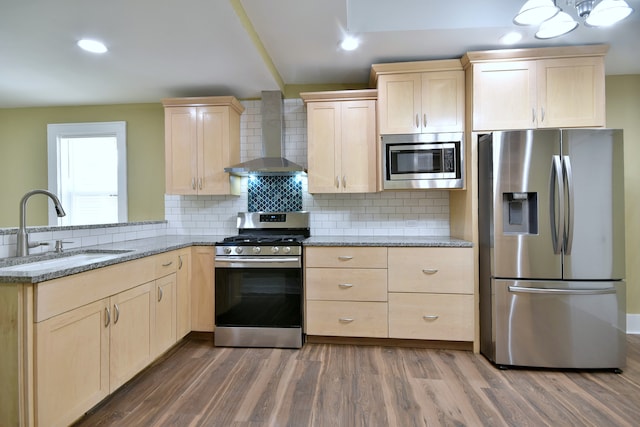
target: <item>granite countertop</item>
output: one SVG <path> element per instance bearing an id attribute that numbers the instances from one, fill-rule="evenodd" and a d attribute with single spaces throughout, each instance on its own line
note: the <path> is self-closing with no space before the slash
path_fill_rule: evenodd
<path id="1" fill-rule="evenodd" d="M 116 264 L 186 247 L 193 246 L 211 246 L 225 237 L 212 235 L 202 236 L 187 236 L 169 235 L 165 236 L 125 241 L 86 247 L 65 251 L 65 255 L 72 255 L 88 251 L 128 251 L 123 253 L 115 254 L 108 259 L 75 266 L 59 267 L 28 271 L 0 271 L 0 283 L 37 283 Z M 60 254 L 46 253 L 44 254 L 32 255 L 27 258 L 29 263 L 51 259 L 60 258 Z M 19 258 L 10 258 L 0 259 L 0 268 L 25 263 L 25 257 Z"/>
<path id="2" fill-rule="evenodd" d="M 190 246 L 213 246 L 217 242 L 222 240 L 225 236 L 208 235 L 204 236 L 184 235 L 170 235 L 166 236 L 110 243 L 66 251 L 64 255 L 72 255 L 89 251 L 109 253 L 108 259 L 99 259 L 94 262 L 84 262 L 78 265 L 58 266 L 27 271 L 1 271 L 2 268 L 21 264 L 63 258 L 58 254 L 48 253 L 29 256 L 27 261 L 22 257 L 0 259 L 0 283 L 37 283 L 116 264 Z M 472 243 L 464 240 L 447 237 L 382 236 L 319 236 L 306 239 L 303 246 L 361 246 L 438 247 L 472 247 Z M 110 253 L 110 251 L 124 251 L 121 253 Z"/>
<path id="3" fill-rule="evenodd" d="M 473 247 L 472 242 L 450 237 L 404 236 L 357 236 L 323 236 L 311 237 L 305 240 L 304 245 L 307 246 L 377 246 L 400 247 Z"/>

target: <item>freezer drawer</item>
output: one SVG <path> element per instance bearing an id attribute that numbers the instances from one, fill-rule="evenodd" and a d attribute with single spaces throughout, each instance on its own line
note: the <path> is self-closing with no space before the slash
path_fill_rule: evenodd
<path id="1" fill-rule="evenodd" d="M 626 359 L 626 338 L 625 283 L 621 281 L 609 282 L 569 282 L 498 280 L 492 279 L 492 284 L 494 353 L 493 361 L 499 365 L 510 365 L 552 368 L 592 368 L 597 369 L 624 368 Z"/>

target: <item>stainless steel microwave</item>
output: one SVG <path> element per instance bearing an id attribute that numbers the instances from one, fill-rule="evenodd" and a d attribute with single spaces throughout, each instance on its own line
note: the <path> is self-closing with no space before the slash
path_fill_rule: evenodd
<path id="1" fill-rule="evenodd" d="M 382 144 L 383 174 L 383 189 L 445 189 L 464 188 L 464 144 L 463 133 L 452 133 L 381 135 Z"/>

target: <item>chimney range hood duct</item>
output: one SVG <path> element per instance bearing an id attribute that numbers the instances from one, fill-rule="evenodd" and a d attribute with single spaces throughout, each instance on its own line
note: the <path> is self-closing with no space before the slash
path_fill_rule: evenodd
<path id="1" fill-rule="evenodd" d="M 306 172 L 304 167 L 288 160 L 282 156 L 283 142 L 283 108 L 283 94 L 279 91 L 263 91 L 261 104 L 262 126 L 262 157 L 241 163 L 224 169 L 225 171 L 233 175 L 246 176 L 250 174 L 263 175 L 292 175 Z"/>

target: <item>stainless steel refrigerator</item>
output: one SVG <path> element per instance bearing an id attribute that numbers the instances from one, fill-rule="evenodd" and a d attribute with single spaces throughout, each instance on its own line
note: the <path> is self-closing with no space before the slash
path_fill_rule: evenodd
<path id="1" fill-rule="evenodd" d="M 520 366 L 554 368 L 587 368 L 620 370 L 625 366 L 626 352 L 625 261 L 623 155 L 622 130 L 605 129 L 549 129 L 494 132 L 480 137 L 478 141 L 480 274 L 480 318 L 481 352 L 498 366 Z"/>

